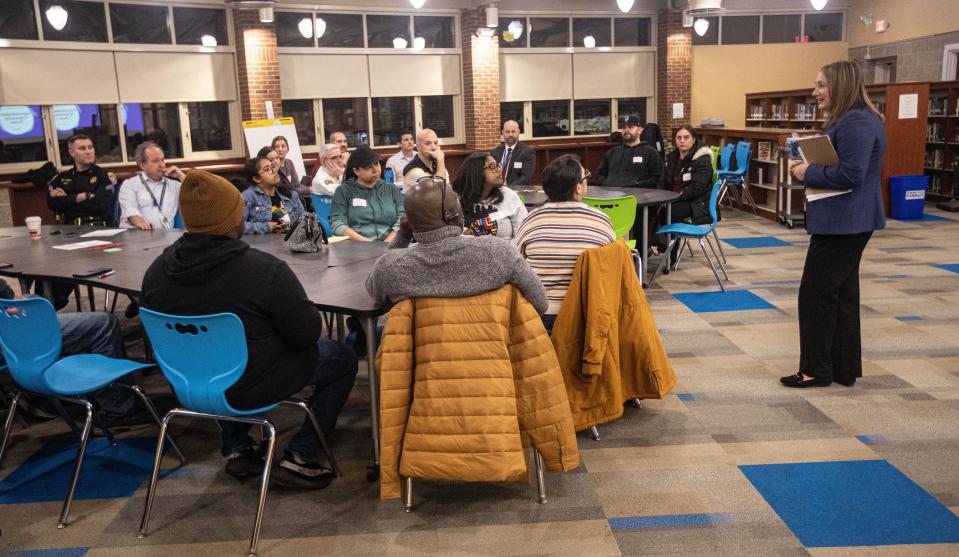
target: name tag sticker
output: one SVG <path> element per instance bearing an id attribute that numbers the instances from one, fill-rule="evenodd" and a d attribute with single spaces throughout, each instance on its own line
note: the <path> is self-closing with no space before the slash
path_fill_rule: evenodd
<path id="1" fill-rule="evenodd" d="M 353 198 L 352 202 L 352 206 L 357 207 L 364 207 L 368 206 L 367 200 L 366 199 L 358 198 Z"/>
<path id="2" fill-rule="evenodd" d="M 682 176 L 682 181 L 690 181 L 691 179 L 691 173 L 684 173 Z"/>
<path id="3" fill-rule="evenodd" d="M 488 218 L 493 221 L 497 221 L 501 219 L 505 216 L 502 212 L 498 211 L 491 213 Z"/>
<path id="4" fill-rule="evenodd" d="M 643 161 L 643 157 L 641 156 L 635 156 L 632 158 L 632 162 L 635 163 L 642 163 Z"/>
<path id="5" fill-rule="evenodd" d="M 516 169 L 521 169 L 522 167 L 522 162 L 514 162 L 513 167 Z"/>

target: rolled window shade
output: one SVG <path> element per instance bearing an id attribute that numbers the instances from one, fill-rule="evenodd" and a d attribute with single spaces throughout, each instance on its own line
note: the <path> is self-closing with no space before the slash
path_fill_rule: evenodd
<path id="1" fill-rule="evenodd" d="M 572 82 L 572 58 L 570 54 L 560 53 L 529 54 L 523 53 L 508 53 L 500 56 L 500 97 L 501 102 L 518 101 L 564 99 L 570 99 L 573 91 Z"/>
<path id="2" fill-rule="evenodd" d="M 461 71 L 459 55 L 441 55 L 414 54 L 410 55 L 369 55 L 371 93 L 372 97 L 387 97 L 427 95 L 460 95 Z"/>
<path id="3" fill-rule="evenodd" d="M 234 59 L 231 53 L 171 53 L 149 52 L 115 52 L 120 97 L 123 102 L 196 102 L 237 100 L 237 94 Z"/>
<path id="4" fill-rule="evenodd" d="M 597 53 L 576 53 L 572 55 L 573 67 L 573 98 L 584 99 L 629 97 L 653 97 L 655 90 L 656 73 L 654 52 L 599 52 Z"/>
<path id="5" fill-rule="evenodd" d="M 116 104 L 119 100 L 116 75 L 113 60 L 113 53 L 102 51 L 77 51 L 5 48 L 0 50 L 0 104 L 23 104 L 36 105 L 81 103 L 94 104 Z M 55 73 L 44 74 L 51 71 Z"/>
<path id="6" fill-rule="evenodd" d="M 369 75 L 366 55 L 331 54 L 279 54 L 281 96 L 284 99 L 343 98 L 369 97 Z"/>

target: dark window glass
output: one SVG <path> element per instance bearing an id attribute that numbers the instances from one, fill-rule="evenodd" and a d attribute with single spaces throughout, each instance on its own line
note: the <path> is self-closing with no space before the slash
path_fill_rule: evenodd
<path id="1" fill-rule="evenodd" d="M 152 141 L 162 148 L 167 158 L 183 158 L 178 103 L 126 103 L 121 106 L 121 122 L 123 126 L 127 147 L 127 157 L 129 161 L 133 161 L 136 147 L 146 141 Z"/>
<path id="2" fill-rule="evenodd" d="M 508 17 L 506 18 L 500 18 L 497 32 L 499 39 L 499 44 L 500 48 L 519 48 L 526 47 L 529 34 L 529 28 L 526 17 Z"/>
<path id="3" fill-rule="evenodd" d="M 103 2 L 85 2 L 73 0 L 40 0 L 40 7 L 42 19 L 44 39 L 62 41 L 103 42 L 107 42 L 107 33 L 104 6 Z M 66 11 L 67 16 L 65 24 L 61 30 L 54 28 L 51 23 L 52 14 L 47 13 L 48 9 L 55 5 L 57 5 Z"/>
<path id="4" fill-rule="evenodd" d="M 314 106 L 313 100 L 282 100 L 282 115 L 293 118 L 300 146 L 309 146 L 316 145 Z"/>
<path id="5" fill-rule="evenodd" d="M 425 96 L 421 97 L 421 110 L 423 122 L 423 127 L 431 129 L 435 131 L 438 137 L 443 138 L 450 138 L 455 136 L 453 100 L 452 96 L 447 95 L 445 96 Z"/>
<path id="6" fill-rule="evenodd" d="M 363 23 L 361 15 L 316 13 L 316 22 L 318 41 L 318 46 L 323 47 L 358 48 L 364 48 Z"/>
<path id="7" fill-rule="evenodd" d="M 454 18 L 446 16 L 414 16 L 414 36 L 425 38 L 425 48 L 455 48 L 454 34 Z"/>
<path id="8" fill-rule="evenodd" d="M 314 25 L 311 13 L 295 12 L 275 12 L 275 26 L 277 38 L 277 46 L 282 47 L 310 47 L 314 46 Z"/>
<path id="9" fill-rule="evenodd" d="M 52 106 L 61 160 L 64 165 L 72 165 L 73 161 L 68 152 L 67 138 L 75 134 L 83 134 L 90 137 L 96 152 L 96 160 L 97 164 L 117 162 L 122 161 L 119 138 L 116 105 L 76 104 L 56 105 Z"/>
<path id="10" fill-rule="evenodd" d="M 806 14 L 804 32 L 810 42 L 837 41 L 842 41 L 842 35 L 843 13 L 819 13 L 817 14 Z"/>
<path id="11" fill-rule="evenodd" d="M 524 123 L 524 102 L 500 102 L 500 130 L 502 130 L 502 125 L 507 121 L 513 120 L 519 124 L 521 134 L 525 134 Z"/>
<path id="12" fill-rule="evenodd" d="M 721 19 L 722 29 L 722 44 L 759 44 L 759 30 L 760 16 L 725 16 Z"/>
<path id="13" fill-rule="evenodd" d="M 39 106 L 0 106 L 0 164 L 22 162 L 30 162 L 47 160 L 47 155 L 44 134 L 43 122 Z"/>
<path id="14" fill-rule="evenodd" d="M 161 44 L 171 44 L 172 40 L 167 21 L 168 7 L 158 6 L 110 4 L 110 16 L 114 43 Z"/>
<path id="15" fill-rule="evenodd" d="M 627 116 L 633 116 L 638 117 L 639 121 L 645 123 L 646 119 L 647 98 L 624 98 L 618 99 L 618 117 L 621 119 Z"/>
<path id="16" fill-rule="evenodd" d="M 652 46 L 651 25 L 651 18 L 614 18 L 614 38 L 615 46 Z"/>
<path id="17" fill-rule="evenodd" d="M 409 47 L 413 46 L 409 30 L 410 17 L 404 16 L 378 15 L 366 15 L 368 48 L 394 48 L 394 39 L 398 38 L 402 38 Z"/>
<path id="18" fill-rule="evenodd" d="M 414 128 L 414 110 L 412 97 L 383 97 L 372 99 L 372 116 L 374 144 L 378 146 L 389 145 L 396 145 L 403 133 L 410 133 Z"/>
<path id="19" fill-rule="evenodd" d="M 592 36 L 595 42 L 594 47 L 607 47 L 612 46 L 611 30 L 609 18 L 573 18 L 573 47 L 587 46 L 584 42 L 585 36 Z"/>
<path id="20" fill-rule="evenodd" d="M 692 45 L 719 45 L 719 17 L 706 17 L 704 18 L 694 18 L 698 21 L 700 19 L 705 19 L 709 24 L 706 32 L 701 36 L 694 30 L 692 33 Z"/>
<path id="21" fill-rule="evenodd" d="M 569 46 L 569 22 L 568 18 L 530 18 L 530 23 L 528 28 L 530 31 L 530 47 L 565 47 Z"/>
<path id="22" fill-rule="evenodd" d="M 184 8 L 174 7 L 173 10 L 177 44 L 199 45 L 203 44 L 205 35 L 214 38 L 217 46 L 225 46 L 229 44 L 226 20 L 226 12 L 222 9 L 192 8 Z"/>
<path id="23" fill-rule="evenodd" d="M 342 132 L 346 135 L 349 148 L 364 144 L 368 145 L 369 129 L 367 114 L 367 98 L 358 98 L 330 99 L 323 100 L 324 138 L 328 139 L 331 133 L 338 131 Z"/>
<path id="24" fill-rule="evenodd" d="M 801 15 L 797 14 L 789 14 L 787 15 L 769 15 L 763 16 L 763 43 L 785 43 L 798 42 L 801 32 Z"/>
<path id="25" fill-rule="evenodd" d="M 557 100 L 553 101 L 532 101 L 533 133 L 533 137 L 566 136 L 570 135 L 569 116 L 569 101 L 565 100 Z"/>
<path id="26" fill-rule="evenodd" d="M 610 107 L 610 102 L 607 98 L 602 100 L 574 100 L 574 135 L 607 135 L 611 132 Z"/>
<path id="27" fill-rule="evenodd" d="M 13 39 L 34 40 L 38 39 L 33 0 L 6 0 L 0 3 L 0 38 Z"/>
<path id="28" fill-rule="evenodd" d="M 228 150 L 232 149 L 231 130 L 228 103 L 221 101 L 207 102 L 187 103 L 189 118 L 191 144 L 193 152 Z"/>

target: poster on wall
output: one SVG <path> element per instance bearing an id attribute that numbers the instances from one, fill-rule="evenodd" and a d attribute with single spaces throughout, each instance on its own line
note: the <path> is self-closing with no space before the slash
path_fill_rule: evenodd
<path id="1" fill-rule="evenodd" d="M 288 151 L 285 158 L 292 162 L 298 179 L 307 176 L 294 122 L 293 117 L 282 117 L 270 119 L 244 121 L 243 125 L 246 144 L 251 158 L 255 156 L 262 147 L 272 145 L 275 139 L 278 148 L 282 148 L 281 141 L 285 141 Z"/>

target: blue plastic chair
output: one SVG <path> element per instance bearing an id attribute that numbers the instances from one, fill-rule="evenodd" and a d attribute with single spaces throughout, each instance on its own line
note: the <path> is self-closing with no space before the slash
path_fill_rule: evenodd
<path id="1" fill-rule="evenodd" d="M 709 234 L 714 231 L 718 218 L 717 211 L 718 197 L 724 182 L 718 179 L 711 190 L 708 208 L 713 222 L 707 226 L 696 225 L 684 223 L 674 223 L 659 228 L 656 234 L 668 234 L 672 236 L 664 256 L 655 270 L 649 282 L 650 287 L 657 275 L 669 261 L 672 250 L 676 242 L 683 241 L 677 253 L 681 256 L 683 248 L 691 238 L 697 239 L 704 255 L 722 291 L 725 291 L 725 287 L 717 272 L 715 265 L 706 250 L 704 245 L 708 244 L 722 270 L 725 280 L 729 280 L 725 267 L 712 244 L 708 239 Z M 678 265 L 678 257 L 673 269 Z"/>
<path id="2" fill-rule="evenodd" d="M 332 204 L 332 196 L 316 194 L 311 194 L 311 199 L 316 217 L 326 232 L 328 237 L 333 237 L 333 232 L 329 220 L 329 215 Z"/>
<path id="3" fill-rule="evenodd" d="M 232 406 L 226 398 L 226 391 L 240 379 L 247 366 L 248 356 L 246 336 L 242 321 L 234 314 L 230 313 L 196 316 L 174 316 L 141 308 L 140 316 L 159 366 L 171 384 L 182 407 L 171 409 L 162 420 L 161 433 L 165 432 L 172 417 L 182 416 L 249 423 L 261 426 L 266 433 L 267 449 L 261 483 L 259 500 L 250 547 L 250 554 L 255 554 L 268 487 L 276 436 L 275 427 L 267 418 L 253 417 L 283 404 L 297 406 L 307 414 L 317 434 L 320 444 L 336 474 L 341 474 L 321 428 L 308 404 L 301 400 L 288 400 L 251 410 L 241 410 Z M 146 536 L 155 495 L 161 457 L 163 453 L 164 438 L 162 434 L 158 442 L 155 461 L 140 528 L 140 539 Z"/>
<path id="4" fill-rule="evenodd" d="M 13 300 L 0 299 L 0 344 L 11 375 L 20 390 L 78 404 L 86 408 L 86 418 L 82 430 L 72 478 L 57 527 L 62 528 L 67 525 L 68 517 L 94 418 L 93 404 L 83 397 L 114 383 L 119 379 L 135 371 L 152 365 L 94 354 L 74 355 L 60 358 L 62 342 L 60 328 L 52 304 L 43 297 Z M 3 455 L 20 395 L 19 390 L 13 397 L 11 409 L 5 421 L 3 438 L 0 442 L 0 460 Z M 160 419 L 151 401 L 137 386 L 132 387 L 159 425 Z M 171 438 L 171 443 L 183 464 L 186 460 Z"/>
<path id="5" fill-rule="evenodd" d="M 753 212 L 757 214 L 756 202 L 752 197 L 747 184 L 751 145 L 748 141 L 740 141 L 735 145 L 736 170 L 729 170 L 729 149 L 732 145 L 727 145 L 724 149 L 721 156 L 722 169 L 716 172 L 718 178 L 723 184 L 723 191 L 720 195 L 720 203 L 725 196 L 726 191 L 732 192 L 739 207 L 743 207 L 744 197 L 752 208 Z M 742 189 L 741 195 L 737 187 Z"/>
<path id="6" fill-rule="evenodd" d="M 178 210 L 174 217 L 173 228 L 176 229 L 185 229 L 185 225 L 180 212 Z"/>

